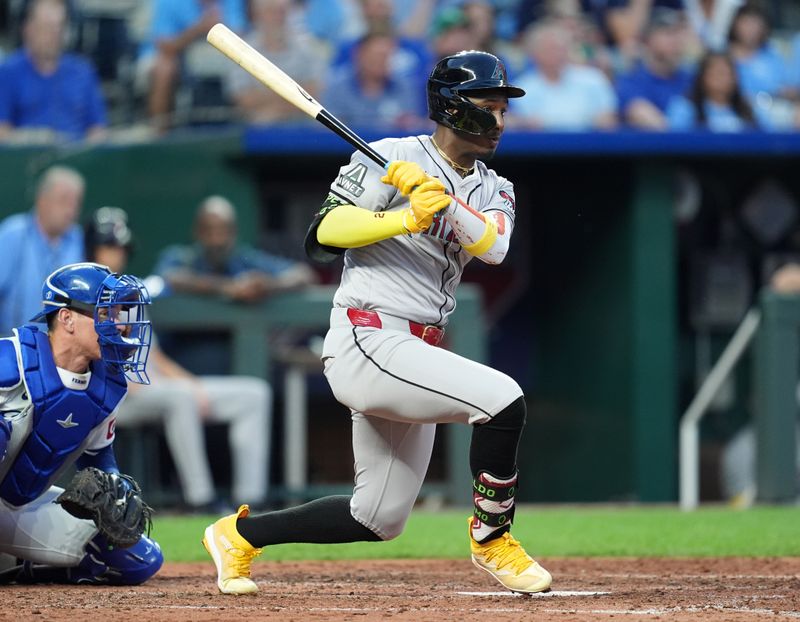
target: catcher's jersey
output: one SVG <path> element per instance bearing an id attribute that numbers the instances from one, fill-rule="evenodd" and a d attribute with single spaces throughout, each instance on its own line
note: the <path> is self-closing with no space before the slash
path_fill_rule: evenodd
<path id="1" fill-rule="evenodd" d="M 456 306 L 455 291 L 466 265 L 472 257 L 458 244 L 450 225 L 439 215 L 429 229 L 419 234 L 398 236 L 359 248 L 348 249 L 345 254 L 341 284 L 334 297 L 334 306 L 374 310 L 422 323 L 443 326 Z M 480 212 L 500 211 L 505 215 L 506 227 L 514 226 L 514 193 L 512 184 L 477 160 L 472 174 L 462 179 L 439 154 L 427 135 L 402 138 L 387 138 L 371 144 L 375 150 L 391 161 L 400 160 L 416 162 L 429 174 L 440 179 L 450 193 L 458 197 Z M 401 210 L 409 207 L 409 200 L 394 187 L 379 180 L 386 173 L 360 152 L 355 152 L 347 165 L 343 166 L 331 186 L 329 198 L 323 211 L 339 203 L 347 203 L 376 212 Z"/>

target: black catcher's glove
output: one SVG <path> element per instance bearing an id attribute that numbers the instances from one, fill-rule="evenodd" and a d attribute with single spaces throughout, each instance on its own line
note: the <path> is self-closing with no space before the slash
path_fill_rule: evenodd
<path id="1" fill-rule="evenodd" d="M 141 489 L 134 479 L 124 474 L 108 473 L 94 467 L 89 467 L 77 472 L 69 484 L 56 500 L 68 512 L 77 518 L 93 520 L 101 533 L 112 547 L 127 548 L 137 543 L 144 531 L 150 532 L 152 509 L 141 499 Z"/>

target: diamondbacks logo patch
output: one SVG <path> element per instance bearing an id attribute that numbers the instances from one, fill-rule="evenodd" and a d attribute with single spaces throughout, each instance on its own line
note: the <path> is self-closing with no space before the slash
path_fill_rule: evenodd
<path id="1" fill-rule="evenodd" d="M 515 211 L 515 202 L 514 197 L 507 192 L 502 189 L 499 193 L 503 200 L 504 205 L 509 208 L 513 211 Z"/>
<path id="2" fill-rule="evenodd" d="M 356 197 L 360 197 L 364 191 L 363 183 L 367 170 L 367 166 L 361 162 L 350 169 L 339 175 L 335 184 Z"/>

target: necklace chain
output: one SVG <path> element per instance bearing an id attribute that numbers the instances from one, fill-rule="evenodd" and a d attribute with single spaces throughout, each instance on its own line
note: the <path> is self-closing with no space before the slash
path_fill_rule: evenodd
<path id="1" fill-rule="evenodd" d="M 432 143 L 436 150 L 459 175 L 463 178 L 472 173 L 474 166 L 470 167 L 465 167 L 458 164 L 447 155 L 438 145 L 432 135 L 430 138 Z"/>

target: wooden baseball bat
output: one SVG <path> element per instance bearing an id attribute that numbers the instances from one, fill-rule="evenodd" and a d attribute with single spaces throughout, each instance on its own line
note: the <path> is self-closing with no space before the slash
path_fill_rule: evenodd
<path id="1" fill-rule="evenodd" d="M 388 161 L 371 147 L 360 137 L 328 111 L 298 84 L 290 77 L 223 24 L 219 23 L 211 28 L 207 36 L 207 41 L 270 89 L 341 137 L 384 169 L 388 166 Z"/>

